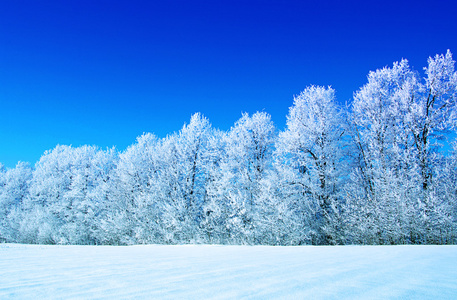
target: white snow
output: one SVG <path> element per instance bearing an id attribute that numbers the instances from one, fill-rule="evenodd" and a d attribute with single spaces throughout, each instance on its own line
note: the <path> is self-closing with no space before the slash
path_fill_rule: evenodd
<path id="1" fill-rule="evenodd" d="M 173 246 L 152 245 L 144 246 L 56 246 L 0 244 L 0 299 L 78 298 L 82 299 L 101 298 L 117 299 L 136 298 L 200 299 L 204 298 L 237 299 L 263 299 L 267 298 L 308 299 L 336 298 L 361 299 L 411 298 L 440 299 L 457 298 L 457 246 L 339 246 L 318 247 L 214 246 L 191 245 Z"/>

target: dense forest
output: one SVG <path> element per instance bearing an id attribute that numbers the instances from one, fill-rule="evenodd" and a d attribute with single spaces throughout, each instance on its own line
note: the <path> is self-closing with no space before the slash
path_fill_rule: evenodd
<path id="1" fill-rule="evenodd" d="M 267 113 L 243 114 L 228 132 L 213 128 L 208 119 L 197 112 L 180 131 L 161 139 L 148 132 L 137 138 L 135 143 L 122 152 L 113 149 L 103 150 L 93 146 L 70 147 L 60 145 L 44 153 L 34 167 L 20 161 L 15 168 L 7 169 L 0 165 L 0 242 L 59 244 L 101 244 L 120 245 L 156 243 L 163 244 L 189 243 L 290 245 L 381 244 L 455 244 L 457 240 L 457 146 L 454 142 L 457 122 L 457 75 L 451 53 L 430 58 L 422 74 L 413 70 L 406 59 L 368 74 L 368 82 L 355 93 L 352 102 L 345 106 L 339 106 L 332 87 L 311 86 L 295 97 L 283 131 L 277 130 Z"/>

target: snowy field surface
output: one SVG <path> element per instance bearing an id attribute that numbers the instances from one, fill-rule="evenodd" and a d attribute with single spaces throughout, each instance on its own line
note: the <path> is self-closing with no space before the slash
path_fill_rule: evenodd
<path id="1" fill-rule="evenodd" d="M 199 245 L 165 246 L 158 245 L 117 247 L 107 246 L 55 246 L 0 244 L 0 299 L 76 298 L 81 299 L 167 298 L 172 299 L 263 299 L 267 298 L 310 299 L 344 298 L 353 299 L 384 299 L 388 298 L 417 299 L 457 299 L 457 246 L 372 246 L 300 247 L 232 246 L 203 246 Z"/>

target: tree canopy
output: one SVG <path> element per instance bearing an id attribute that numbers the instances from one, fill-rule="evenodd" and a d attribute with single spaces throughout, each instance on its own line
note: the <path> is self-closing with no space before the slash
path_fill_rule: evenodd
<path id="1" fill-rule="evenodd" d="M 230 130 L 222 131 L 212 127 L 208 119 L 197 112 L 181 130 L 162 138 L 146 133 L 137 138 L 136 142 L 122 152 L 90 146 L 75 147 L 60 145 L 44 153 L 34 167 L 20 161 L 15 168 L 7 169 L 0 164 L 0 242 L 67 244 L 114 244 L 119 245 L 155 243 L 167 244 L 190 243 L 293 245 L 376 244 L 448 244 L 457 242 L 457 145 L 454 141 L 457 118 L 457 75 L 452 53 L 430 57 L 422 75 L 412 70 L 406 59 L 368 74 L 367 83 L 354 93 L 353 101 L 347 106 L 339 106 L 332 87 L 310 86 L 295 98 L 287 116 L 286 129 L 278 131 L 266 112 L 243 114 Z"/>

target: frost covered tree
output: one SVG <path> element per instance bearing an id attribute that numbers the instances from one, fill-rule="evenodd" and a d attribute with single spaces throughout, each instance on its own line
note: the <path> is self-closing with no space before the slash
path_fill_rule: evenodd
<path id="1" fill-rule="evenodd" d="M 399 232 L 399 228 L 390 228 L 408 222 L 408 212 L 403 210 L 411 206 L 407 203 L 397 202 L 409 199 L 418 191 L 414 188 L 414 166 L 411 161 L 414 156 L 411 137 L 408 127 L 406 115 L 412 98 L 418 84 L 415 74 L 411 71 L 407 61 L 403 60 L 399 63 L 394 63 L 392 68 L 384 68 L 368 74 L 368 81 L 354 96 L 350 118 L 350 131 L 355 147 L 353 154 L 354 170 L 351 176 L 351 180 L 346 187 L 348 235 L 353 235 L 353 241 L 373 244 L 396 242 L 403 240 L 407 234 Z M 408 178 L 413 182 L 405 182 Z"/>
<path id="2" fill-rule="evenodd" d="M 21 219 L 23 202 L 28 196 L 28 190 L 32 176 L 32 170 L 28 163 L 19 162 L 14 169 L 5 170 L 1 164 L 0 167 L 0 241 L 13 242 L 17 242 L 20 238 L 19 228 Z"/>
<path id="3" fill-rule="evenodd" d="M 25 211 L 24 218 L 21 223 L 21 231 L 24 241 L 35 243 L 90 244 L 96 243 L 94 233 L 97 227 L 95 220 L 104 204 L 98 202 L 100 181 L 107 180 L 105 171 L 107 164 L 112 164 L 113 150 L 100 151 L 94 146 L 84 146 L 76 148 L 69 146 L 58 146 L 52 150 L 45 153 L 35 167 L 30 187 L 30 196 L 24 206 Z"/>
<path id="4" fill-rule="evenodd" d="M 442 244 L 455 244 L 457 241 L 457 200 L 456 202 L 457 194 L 457 143 L 454 142 L 451 154 L 445 158 L 442 168 L 436 177 L 438 183 L 437 185 L 439 188 L 435 190 L 434 198 L 431 200 L 440 200 L 433 202 L 434 206 L 432 208 L 435 213 L 435 222 L 437 222 L 439 226 L 435 226 L 432 230 L 435 238 L 435 243 Z"/>
<path id="5" fill-rule="evenodd" d="M 26 205 L 26 211 L 21 228 L 23 238 L 25 242 L 38 243 L 55 243 L 59 242 L 61 236 L 59 232 L 61 228 L 66 222 L 67 218 L 71 212 L 69 203 L 65 197 L 70 188 L 72 178 L 71 171 L 72 148 L 69 146 L 57 146 L 53 150 L 47 151 L 44 154 L 36 164 L 30 188 L 30 198 Z"/>
<path id="6" fill-rule="evenodd" d="M 340 212 L 340 198 L 339 194 L 341 177 L 341 164 L 343 128 L 339 110 L 335 102 L 335 94 L 333 89 L 317 86 L 310 86 L 294 99 L 294 104 L 290 109 L 287 118 L 287 127 L 285 131 L 280 133 L 277 145 L 277 164 L 282 182 L 281 189 L 285 199 L 290 202 L 291 207 L 296 211 L 298 228 L 295 230 L 302 235 L 303 242 L 310 242 L 314 244 L 325 244 L 340 243 L 340 238 L 338 234 L 338 220 Z"/>
<path id="7" fill-rule="evenodd" d="M 364 244 L 442 244 L 457 243 L 457 217 L 457 147 L 449 142 L 456 129 L 457 113 L 457 76 L 450 50 L 445 54 L 429 58 L 423 77 L 409 67 L 406 59 L 368 74 L 368 82 L 357 91 L 346 112 L 336 105 L 335 92 L 331 87 L 310 86 L 296 97 L 287 117 L 287 127 L 278 136 L 268 113 L 244 114 L 227 132 L 214 129 L 206 118 L 197 113 L 177 132 L 162 138 L 146 133 L 137 138 L 136 142 L 119 154 L 113 149 L 103 151 L 93 146 L 58 146 L 44 153 L 34 168 L 22 163 L 11 169 L 5 169 L 0 163 L 0 241 L 34 243 L 93 244 L 199 243 L 288 245 L 357 243 Z"/>
<path id="8" fill-rule="evenodd" d="M 229 212 L 228 203 L 219 195 L 222 192 L 220 183 L 223 176 L 224 176 L 221 167 L 226 156 L 226 144 L 227 140 L 226 135 L 228 133 L 214 129 L 209 137 L 208 143 L 207 162 L 207 180 L 205 186 L 206 197 L 205 202 L 202 207 L 203 211 L 203 218 L 200 226 L 202 238 L 204 242 L 212 244 L 224 244 L 228 241 L 227 226 L 226 228 Z"/>
<path id="9" fill-rule="evenodd" d="M 354 234 L 354 240 L 364 243 L 425 243 L 431 228 L 440 225 L 432 224 L 434 219 L 429 202 L 436 202 L 436 192 L 434 191 L 433 178 L 439 168 L 441 155 L 439 141 L 444 138 L 444 134 L 455 126 L 455 117 L 456 76 L 452 57 L 449 51 L 445 56 L 439 55 L 429 59 L 429 65 L 425 69 L 426 77 L 423 83 L 416 73 L 411 70 L 406 60 L 395 63 L 392 68 L 384 68 L 368 74 L 368 82 L 355 94 L 350 118 L 351 132 L 356 150 L 354 159 L 355 167 L 352 175 L 352 183 L 347 186 L 347 200 L 349 231 Z"/>
<path id="10" fill-rule="evenodd" d="M 184 125 L 179 134 L 177 141 L 177 149 L 179 157 L 178 166 L 182 173 L 183 195 L 185 199 L 185 205 L 189 215 L 191 215 L 192 221 L 197 225 L 201 221 L 202 205 L 204 204 L 206 195 L 205 190 L 205 184 L 207 179 L 208 147 L 208 143 L 211 132 L 211 125 L 208 119 L 197 113 L 192 116 L 188 125 Z"/>
<path id="11" fill-rule="evenodd" d="M 103 196 L 103 189 L 102 184 L 109 180 L 110 173 L 114 166 L 116 155 L 113 149 L 105 151 L 101 151 L 97 148 L 92 146 L 81 146 L 73 150 L 73 157 L 71 173 L 71 181 L 68 192 L 64 196 L 68 204 L 71 211 L 68 215 L 69 219 L 61 230 L 64 236 L 68 241 L 63 240 L 64 243 L 77 244 L 95 244 L 99 243 L 96 237 L 96 232 L 99 231 L 99 216 L 103 213 L 102 210 L 105 209 L 107 198 Z"/>
<path id="12" fill-rule="evenodd" d="M 438 55 L 428 59 L 428 65 L 425 69 L 425 78 L 420 90 L 412 101 L 408 116 L 415 147 L 416 163 L 420 172 L 422 191 L 419 202 L 419 218 L 416 226 L 420 229 L 417 233 L 417 242 L 424 243 L 439 243 L 440 237 L 442 213 L 437 211 L 445 199 L 440 199 L 438 195 L 442 187 L 435 178 L 439 173 L 442 166 L 442 148 L 448 133 L 455 129 L 457 113 L 457 74 L 454 68 L 455 62 L 449 49 L 445 55 Z"/>
<path id="13" fill-rule="evenodd" d="M 425 191 L 432 184 L 433 174 L 433 167 L 435 164 L 437 146 L 441 146 L 437 142 L 442 139 L 446 133 L 455 128 L 457 119 L 457 74 L 454 69 L 455 62 L 452 58 L 452 53 L 448 50 L 446 55 L 437 55 L 433 58 L 428 58 L 428 67 L 424 67 L 425 73 L 425 81 L 411 100 L 411 105 L 408 112 L 409 124 L 414 140 L 414 145 L 416 148 L 416 153 L 422 179 L 422 187 Z"/>
<path id="14" fill-rule="evenodd" d="M 208 166 L 210 166 L 209 140 L 212 130 L 211 125 L 208 119 L 197 113 L 192 116 L 189 124 L 185 124 L 179 132 L 169 136 L 164 140 L 164 144 L 161 150 L 164 156 L 165 167 L 163 172 L 167 176 L 164 181 L 163 193 L 166 193 L 163 200 L 164 208 L 164 220 L 167 233 L 167 241 L 171 243 L 182 242 L 200 242 L 202 238 L 202 232 L 199 225 L 203 222 L 203 208 L 207 200 L 207 193 L 205 188 L 209 178 L 209 173 Z"/>
<path id="15" fill-rule="evenodd" d="M 5 234 L 3 233 L 5 229 L 4 228 L 10 225 L 6 223 L 5 219 L 9 212 L 7 209 L 9 205 L 5 205 L 4 202 L 10 202 L 2 199 L 4 198 L 6 194 L 5 189 L 6 183 L 5 176 L 6 170 L 3 164 L 1 162 L 0 164 L 0 214 L 0 218 L 5 221 L 3 221 L 0 225 L 0 241 L 5 241 Z"/>
<path id="16" fill-rule="evenodd" d="M 106 231 L 111 233 L 110 237 L 106 239 L 106 243 L 113 244 L 124 244 L 147 243 L 159 240 L 160 230 L 159 218 L 160 214 L 160 209 L 153 196 L 154 192 L 157 188 L 157 176 L 161 166 L 158 161 L 157 152 L 158 138 L 148 133 L 138 137 L 136 143 L 130 146 L 123 152 L 119 156 L 116 168 L 112 173 L 112 178 L 108 193 L 108 203 L 107 208 L 109 212 L 106 217 L 102 222 L 102 226 Z"/>
<path id="17" fill-rule="evenodd" d="M 225 149 L 224 156 L 220 164 L 222 176 L 218 178 L 216 195 L 219 209 L 225 211 L 225 226 L 227 233 L 228 242 L 254 244 L 259 242 L 257 234 L 262 208 L 259 203 L 261 192 L 261 182 L 266 178 L 267 172 L 271 165 L 271 155 L 275 129 L 270 116 L 263 112 L 257 112 L 251 116 L 245 114 L 238 120 L 225 137 Z"/>

